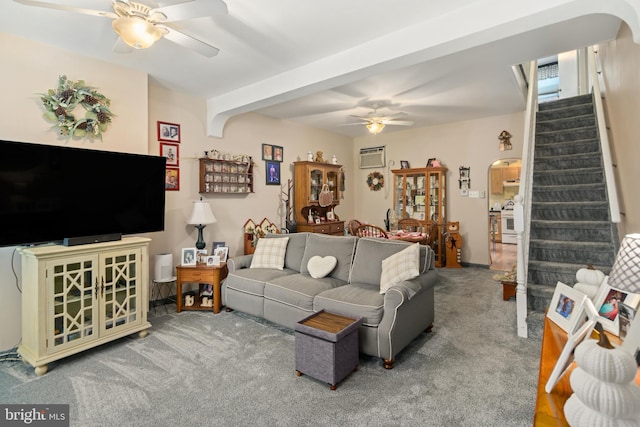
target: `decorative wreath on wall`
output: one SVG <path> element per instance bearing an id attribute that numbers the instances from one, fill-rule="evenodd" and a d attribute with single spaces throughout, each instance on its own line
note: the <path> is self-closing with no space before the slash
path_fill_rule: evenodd
<path id="1" fill-rule="evenodd" d="M 367 184 L 370 190 L 373 191 L 378 191 L 383 188 L 384 184 L 384 178 L 382 174 L 379 172 L 375 171 L 371 173 L 370 173 L 367 178 Z"/>
<path id="2" fill-rule="evenodd" d="M 61 136 L 72 137 L 96 137 L 101 139 L 102 133 L 106 131 L 114 115 L 109 108 L 111 100 L 99 93 L 93 88 L 85 85 L 84 80 L 74 81 L 69 80 L 63 75 L 59 77 L 57 89 L 51 89 L 45 94 L 39 94 L 45 109 L 44 118 L 54 124 Z M 77 119 L 73 112 L 79 104 L 86 110 L 84 117 Z"/>

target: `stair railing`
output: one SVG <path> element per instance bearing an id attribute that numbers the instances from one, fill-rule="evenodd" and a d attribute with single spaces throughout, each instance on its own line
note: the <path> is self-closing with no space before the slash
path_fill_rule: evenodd
<path id="1" fill-rule="evenodd" d="M 517 332 L 518 336 L 524 338 L 528 337 L 527 318 L 528 311 L 527 296 L 528 255 L 531 206 L 531 202 L 535 137 L 536 117 L 538 102 L 537 69 L 537 61 L 530 62 L 529 83 L 526 105 L 523 143 L 522 160 L 519 193 L 515 198 L 514 215 L 514 226 L 517 237 L 517 274 L 516 278 Z"/>
<path id="2" fill-rule="evenodd" d="M 602 93 L 601 86 L 604 87 L 604 81 L 601 68 L 596 59 L 596 53 L 592 47 L 588 47 L 588 62 L 589 72 L 592 82 L 592 97 L 593 97 L 600 141 L 609 205 L 611 221 L 614 223 L 621 223 L 621 218 L 617 188 L 614 173 L 614 164 L 612 159 L 604 109 L 602 99 Z"/>

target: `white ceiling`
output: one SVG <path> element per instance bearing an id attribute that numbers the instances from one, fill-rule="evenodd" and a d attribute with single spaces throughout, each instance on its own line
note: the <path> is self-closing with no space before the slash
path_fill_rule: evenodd
<path id="1" fill-rule="evenodd" d="M 349 115 L 367 115 L 373 102 L 383 103 L 380 114 L 405 113 L 402 118 L 423 126 L 522 111 L 525 103 L 511 71 L 512 65 L 613 39 L 621 21 L 615 16 L 589 12 L 604 10 L 599 0 L 540 0 L 533 2 L 510 0 L 321 0 L 226 0 L 228 14 L 182 21 L 176 25 L 184 32 L 219 48 L 218 56 L 207 58 L 162 38 L 149 49 L 120 54 L 111 51 L 117 37 L 108 18 L 26 6 L 5 0 L 0 7 L 0 31 L 14 34 L 106 61 L 146 71 L 153 83 L 209 99 L 209 122 L 220 114 L 218 126 L 222 129 L 227 117 L 244 112 L 253 111 L 351 136 L 366 135 L 365 126 L 343 126 L 356 120 Z M 111 12 L 111 0 L 42 0 L 48 2 Z M 383 132 L 406 129 L 400 126 L 387 126 Z M 179 3 L 184 0 L 156 1 L 160 5 Z M 153 0 L 139 0 L 152 6 Z M 610 0 L 612 4 L 626 1 Z"/>

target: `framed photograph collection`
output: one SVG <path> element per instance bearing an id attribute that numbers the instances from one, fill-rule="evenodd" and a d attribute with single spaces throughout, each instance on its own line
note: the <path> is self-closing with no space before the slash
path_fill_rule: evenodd
<path id="1" fill-rule="evenodd" d="M 159 142 L 159 154 L 166 158 L 165 191 L 178 191 L 180 187 L 179 158 L 179 144 L 181 140 L 180 128 L 179 124 L 157 121 L 157 138 Z"/>
<path id="2" fill-rule="evenodd" d="M 280 185 L 281 181 L 280 177 L 281 175 L 281 163 L 283 162 L 284 154 L 284 150 L 282 146 L 267 144 L 262 144 L 262 158 L 265 162 L 266 178 L 266 185 Z"/>

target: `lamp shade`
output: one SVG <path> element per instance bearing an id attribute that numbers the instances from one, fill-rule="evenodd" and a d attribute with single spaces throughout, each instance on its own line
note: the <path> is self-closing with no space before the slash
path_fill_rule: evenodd
<path id="1" fill-rule="evenodd" d="M 640 233 L 626 235 L 623 240 L 610 274 L 608 284 L 615 288 L 633 293 L 640 293 Z"/>
<path id="2" fill-rule="evenodd" d="M 115 19 L 112 23 L 112 27 L 125 43 L 136 49 L 144 49 L 150 47 L 160 38 L 165 34 L 165 32 L 151 23 L 140 17 L 122 17 Z"/>
<path id="3" fill-rule="evenodd" d="M 215 223 L 217 222 L 217 220 L 211 209 L 209 203 L 202 200 L 194 201 L 193 209 L 190 217 L 187 223 L 193 225 L 203 225 Z"/>

